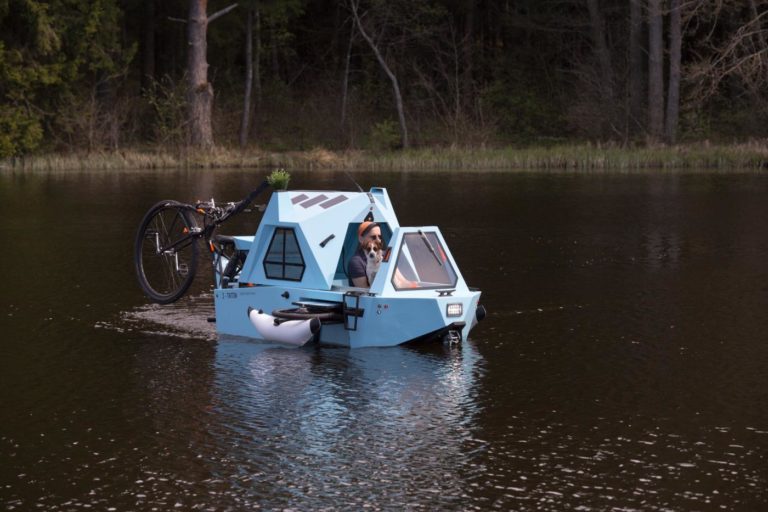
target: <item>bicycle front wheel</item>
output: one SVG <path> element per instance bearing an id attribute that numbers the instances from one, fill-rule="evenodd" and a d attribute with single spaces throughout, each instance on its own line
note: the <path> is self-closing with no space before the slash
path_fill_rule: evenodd
<path id="1" fill-rule="evenodd" d="M 163 201 L 153 206 L 145 215 L 140 225 L 135 242 L 134 262 L 139 284 L 147 296 L 156 303 L 167 304 L 176 301 L 188 290 L 194 279 L 197 267 L 198 249 L 197 239 L 193 234 L 196 230 L 197 226 L 193 216 L 185 206 L 175 201 Z"/>

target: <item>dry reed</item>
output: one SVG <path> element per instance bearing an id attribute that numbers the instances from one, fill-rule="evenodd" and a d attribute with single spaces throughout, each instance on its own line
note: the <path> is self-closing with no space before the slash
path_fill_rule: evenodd
<path id="1" fill-rule="evenodd" d="M 181 168 L 334 169 L 376 171 L 441 170 L 499 171 L 511 170 L 626 171 L 648 169 L 684 169 L 701 170 L 756 169 L 768 167 L 768 143 L 762 141 L 735 145 L 715 145 L 703 144 L 636 148 L 602 147 L 591 145 L 566 145 L 550 147 L 477 149 L 431 148 L 381 153 L 366 151 L 332 151 L 320 148 L 309 151 L 274 152 L 220 148 L 205 152 L 197 151 L 145 151 L 133 150 L 80 154 L 52 154 L 0 161 L 0 169 L 19 171 L 34 170 L 60 171 L 90 169 L 162 169 Z"/>

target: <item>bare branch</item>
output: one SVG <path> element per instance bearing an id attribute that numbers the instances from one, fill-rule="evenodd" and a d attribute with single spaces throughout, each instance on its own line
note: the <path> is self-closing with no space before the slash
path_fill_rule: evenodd
<path id="1" fill-rule="evenodd" d="M 768 15 L 768 11 L 758 12 L 756 1 L 750 0 L 751 16 L 729 35 L 721 46 L 710 45 L 710 56 L 699 57 L 695 63 L 689 67 L 689 82 L 693 85 L 692 92 L 695 100 L 699 102 L 705 101 L 716 94 L 722 82 L 730 76 L 739 80 L 753 96 L 752 100 L 763 104 L 766 98 L 763 85 L 768 77 L 768 49 L 765 44 L 765 31 L 763 24 Z M 722 0 L 717 7 L 722 8 Z"/>
<path id="2" fill-rule="evenodd" d="M 401 129 L 402 143 L 405 148 L 409 148 L 409 140 L 403 105 L 403 102 L 397 77 L 390 68 L 376 43 L 370 35 L 365 31 L 358 13 L 359 4 L 359 0 L 351 0 L 349 2 L 353 15 L 354 20 L 359 32 L 369 45 L 374 53 L 382 69 L 389 78 L 392 84 Z"/>
<path id="3" fill-rule="evenodd" d="M 240 5 L 237 3 L 235 3 L 223 9 L 218 11 L 212 15 L 208 16 L 208 23 L 210 24 L 211 23 L 220 17 L 228 13 Z"/>

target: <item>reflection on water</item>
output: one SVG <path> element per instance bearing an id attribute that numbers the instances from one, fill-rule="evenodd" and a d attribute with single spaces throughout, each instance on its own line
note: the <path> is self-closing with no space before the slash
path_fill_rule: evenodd
<path id="1" fill-rule="evenodd" d="M 766 385 L 768 315 L 768 240 L 762 228 L 768 213 L 768 176 L 688 174 L 577 175 L 573 174 L 358 174 L 362 186 L 387 186 L 402 225 L 439 225 L 468 283 L 481 289 L 489 315 L 462 346 L 376 349 L 289 348 L 215 336 L 208 269 L 202 270 L 190 296 L 168 307 L 150 306 L 137 287 L 130 258 L 134 231 L 145 209 L 162 197 L 235 199 L 256 182 L 252 171 L 0 175 L 0 235 L 11 244 L 0 255 L 4 275 L 0 295 L 0 508 L 7 510 L 207 510 L 288 509 L 569 510 L 761 510 L 768 501 L 765 448 L 768 444 L 768 389 Z M 345 175 L 295 172 L 296 188 L 351 188 Z M 245 215 L 234 220 L 227 233 L 251 233 L 255 219 Z"/>
<path id="2" fill-rule="evenodd" d="M 48 443 L 48 426 L 27 438 L 3 438 L 11 460 L 22 463 L 10 466 L 11 473 L 30 463 L 25 473 L 10 476 L 5 503 L 9 511 L 39 505 L 67 508 L 209 508 L 212 499 L 216 509 L 265 508 L 339 508 L 340 500 L 348 508 L 397 508 L 413 500 L 424 502 L 424 508 L 459 507 L 468 498 L 465 479 L 478 470 L 472 453 L 485 445 L 472 436 L 479 409 L 476 400 L 477 382 L 482 376 L 484 361 L 469 342 L 458 348 L 439 345 L 356 350 L 310 347 L 300 349 L 231 338 L 211 339 L 212 328 L 204 319 L 213 312 L 204 295 L 188 297 L 170 307 L 142 306 L 95 325 L 101 331 L 133 335 L 128 376 L 130 393 L 143 397 L 141 404 L 123 403 L 119 421 L 102 422 L 93 417 L 103 415 L 103 404 L 76 411 L 63 411 L 63 428 L 54 435 L 64 442 Z M 46 455 L 33 463 L 21 452 L 37 453 L 45 446 Z M 79 414 L 96 424 L 72 429 Z M 72 495 L 67 491 L 70 485 L 80 490 Z"/>
<path id="3" fill-rule="evenodd" d="M 464 491 L 462 472 L 469 471 L 472 459 L 465 450 L 473 442 L 472 425 L 479 411 L 474 400 L 476 381 L 482 365 L 470 344 L 461 349 L 416 350 L 407 348 L 347 350 L 343 349 L 286 349 L 233 341 L 219 343 L 216 360 L 217 374 L 213 395 L 215 414 L 223 418 L 211 432 L 221 464 L 237 475 L 245 497 L 268 508 L 321 506 L 332 508 L 341 500 L 352 508 L 371 506 L 394 508 L 418 496 L 431 499 L 432 506 L 460 504 Z M 265 499 L 257 490 L 270 490 L 276 497 Z"/>

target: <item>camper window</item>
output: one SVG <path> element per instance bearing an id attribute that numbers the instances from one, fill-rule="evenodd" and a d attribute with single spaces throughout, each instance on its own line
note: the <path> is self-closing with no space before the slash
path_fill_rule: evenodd
<path id="1" fill-rule="evenodd" d="M 397 290 L 451 287 L 455 286 L 457 281 L 457 275 L 438 238 L 434 232 L 422 232 L 416 233 L 407 233 L 403 236 L 403 240 L 397 260 L 392 282 Z"/>
<path id="2" fill-rule="evenodd" d="M 275 230 L 264 260 L 264 269 L 266 277 L 270 279 L 274 279 L 296 281 L 301 281 L 305 267 L 304 262 L 294 230 L 291 228 L 279 228 L 278 226 Z"/>

